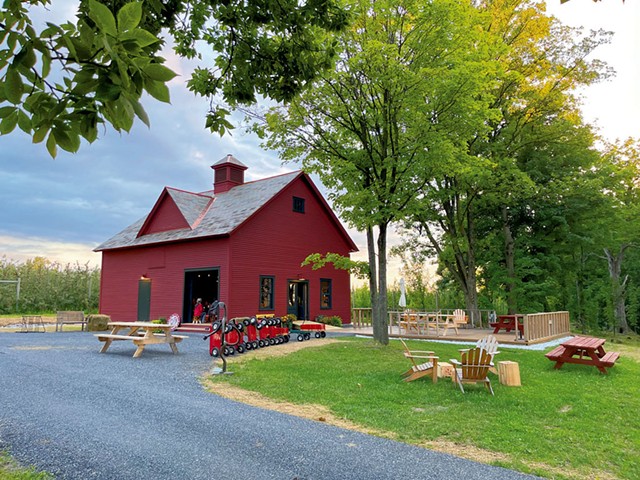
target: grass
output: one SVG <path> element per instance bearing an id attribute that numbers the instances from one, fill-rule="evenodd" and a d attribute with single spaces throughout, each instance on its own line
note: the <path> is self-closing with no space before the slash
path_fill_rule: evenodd
<path id="1" fill-rule="evenodd" d="M 35 469 L 33 467 L 27 468 L 21 466 L 10 457 L 6 452 L 0 451 L 0 477 L 4 480 L 49 480 L 53 478 L 51 475 L 43 472 L 39 472 Z"/>
<path id="2" fill-rule="evenodd" d="M 635 355 L 624 354 L 606 376 L 593 367 L 567 364 L 557 371 L 542 352 L 503 348 L 495 361 L 508 360 L 519 362 L 522 387 L 507 387 L 499 384 L 497 377 L 491 377 L 495 392 L 494 398 L 481 386 L 470 385 L 464 395 L 446 378 L 435 384 L 424 378 L 410 383 L 403 383 L 398 375 L 409 367 L 399 343 L 392 341 L 388 347 L 380 347 L 365 339 L 350 339 L 316 348 L 304 349 L 286 356 L 266 359 L 243 357 L 231 366 L 236 375 L 215 377 L 211 381 L 229 383 L 279 401 L 326 406 L 335 416 L 354 423 L 365 429 L 373 429 L 402 442 L 432 446 L 457 444 L 462 457 L 469 449 L 476 452 L 474 458 L 520 471 L 556 479 L 640 479 L 640 400 L 638 383 L 640 368 L 636 347 L 625 346 L 624 350 L 634 351 Z M 409 341 L 410 348 L 435 351 L 442 361 L 459 358 L 458 345 Z"/>

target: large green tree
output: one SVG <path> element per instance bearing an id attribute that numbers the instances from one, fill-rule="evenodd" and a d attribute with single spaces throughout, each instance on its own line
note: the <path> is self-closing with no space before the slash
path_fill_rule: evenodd
<path id="1" fill-rule="evenodd" d="M 523 152 L 534 144 L 541 148 L 552 143 L 562 144 L 574 135 L 570 130 L 580 127 L 581 121 L 572 91 L 579 86 L 586 85 L 603 76 L 606 71 L 600 62 L 585 60 L 608 37 L 598 32 L 581 38 L 575 31 L 560 25 L 544 12 L 544 4 L 534 0 L 494 0 L 485 2 L 479 7 L 487 16 L 483 27 L 502 47 L 497 57 L 502 68 L 492 93 L 492 110 L 500 114 L 487 119 L 488 132 L 484 130 L 470 139 L 458 168 L 449 167 L 424 188 L 422 205 L 410 219 L 414 230 L 408 234 L 408 248 L 423 249 L 426 254 L 435 254 L 446 272 L 454 279 L 465 296 L 466 307 L 474 318 L 478 316 L 477 276 L 481 266 L 478 257 L 478 250 L 485 250 L 489 231 L 478 230 L 486 215 L 500 220 L 504 244 L 505 284 L 510 311 L 517 311 L 516 295 L 517 275 L 515 250 L 516 240 L 512 225 L 513 212 L 521 205 L 543 195 L 522 162 Z"/>
<path id="2" fill-rule="evenodd" d="M 302 160 L 305 169 L 318 175 L 328 188 L 334 205 L 349 224 L 366 233 L 369 259 L 369 282 L 373 311 L 374 339 L 382 344 L 388 343 L 387 312 L 387 235 L 392 223 L 402 219 L 417 198 L 417 193 L 429 183 L 436 173 L 452 163 L 464 163 L 465 155 L 455 154 L 486 126 L 486 120 L 491 117 L 485 93 L 496 73 L 491 58 L 495 56 L 483 30 L 479 26 L 479 12 L 470 4 L 453 0 L 414 1 L 383 0 L 355 2 L 350 8 L 355 16 L 353 26 L 339 37 L 339 58 L 334 72 L 324 75 L 287 107 L 274 110 L 268 117 L 269 136 L 268 146 L 278 149 L 286 160 Z"/>
<path id="3" fill-rule="evenodd" d="M 215 58 L 212 65 L 200 64 L 189 81 L 189 88 L 211 101 L 205 125 L 213 131 L 223 133 L 232 125 L 227 121 L 228 107 L 253 103 L 261 95 L 285 102 L 308 84 L 318 72 L 330 66 L 335 51 L 331 33 L 346 27 L 348 16 L 335 0 L 264 0 L 234 1 L 146 0 L 130 2 L 126 0 L 81 0 L 76 20 L 59 25 L 51 23 L 40 29 L 32 20 L 33 8 L 49 6 L 49 0 L 5 0 L 0 11 L 0 134 L 9 134 L 17 127 L 29 134 L 36 143 L 44 141 L 50 154 L 55 157 L 58 147 L 71 152 L 78 151 L 82 138 L 91 143 L 97 138 L 99 124 L 108 124 L 119 131 L 129 131 L 136 117 L 148 125 L 150 121 L 139 100 L 145 92 L 160 101 L 169 102 L 169 92 L 166 83 L 175 76 L 159 54 L 166 37 L 172 38 L 177 54 L 189 58 L 198 57 L 202 50 L 212 52 Z"/>

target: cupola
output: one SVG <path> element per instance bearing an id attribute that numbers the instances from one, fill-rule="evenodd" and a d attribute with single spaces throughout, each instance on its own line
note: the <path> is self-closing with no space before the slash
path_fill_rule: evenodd
<path id="1" fill-rule="evenodd" d="M 213 185 L 214 189 L 214 194 L 218 194 L 226 192 L 236 186 L 244 184 L 244 171 L 248 168 L 232 155 L 229 154 L 210 167 L 214 170 L 214 181 Z"/>

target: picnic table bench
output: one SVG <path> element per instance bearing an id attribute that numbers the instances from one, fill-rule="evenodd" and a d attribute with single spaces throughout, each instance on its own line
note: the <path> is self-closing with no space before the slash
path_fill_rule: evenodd
<path id="1" fill-rule="evenodd" d="M 605 340 L 600 338 L 577 336 L 563 343 L 545 355 L 549 360 L 557 362 L 553 368 L 558 369 L 565 363 L 581 364 L 594 366 L 603 373 L 607 373 L 606 368 L 613 367 L 619 356 L 619 352 L 605 352 L 604 347 Z"/>
<path id="2" fill-rule="evenodd" d="M 524 315 L 520 314 L 511 314 L 507 315 L 499 315 L 496 322 L 492 322 L 488 325 L 495 328 L 493 332 L 495 334 L 499 333 L 502 328 L 508 333 L 516 329 L 516 321 L 517 323 L 517 329 L 522 337 L 524 330 L 524 325 L 522 320 L 524 319 Z"/>
<path id="3" fill-rule="evenodd" d="M 109 322 L 108 326 L 112 327 L 111 333 L 94 334 L 98 339 L 104 343 L 99 353 L 105 353 L 111 345 L 113 341 L 118 341 L 127 340 L 132 341 L 137 348 L 132 357 L 137 358 L 143 353 L 145 346 L 153 344 L 169 344 L 174 354 L 179 352 L 175 344 L 188 337 L 180 335 L 173 335 L 171 332 L 172 326 L 168 324 L 158 324 L 150 322 Z M 156 333 L 159 329 L 162 333 Z M 124 333 L 120 332 L 124 329 Z"/>

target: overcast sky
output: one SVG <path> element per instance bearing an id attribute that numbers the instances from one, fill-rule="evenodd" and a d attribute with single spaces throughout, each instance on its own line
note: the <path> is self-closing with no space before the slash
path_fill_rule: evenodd
<path id="1" fill-rule="evenodd" d="M 55 161 L 49 157 L 43 144 L 33 145 L 28 137 L 18 130 L 0 139 L 0 255 L 19 261 L 40 255 L 62 263 L 100 264 L 100 255 L 92 252 L 93 248 L 148 213 L 165 185 L 194 192 L 211 189 L 213 176 L 210 166 L 230 152 L 247 166 L 246 179 L 253 180 L 296 169 L 295 165 L 282 165 L 276 154 L 262 149 L 256 137 L 237 130 L 230 136 L 218 137 L 203 129 L 207 103 L 187 91 L 183 84 L 190 67 L 172 55 L 168 65 L 182 75 L 171 82 L 172 105 L 146 100 L 145 107 L 151 119 L 151 130 L 138 121 L 129 134 L 121 135 L 107 128 L 93 145 L 84 144 L 76 155 L 60 151 Z M 608 139 L 640 137 L 640 9 L 638 2 L 617 0 L 590 1 L 574 0 L 560 6 L 560 0 L 553 0 L 548 10 L 569 25 L 617 31 L 613 43 L 600 49 L 596 56 L 607 61 L 618 73 L 614 80 L 585 90 L 584 116 L 587 122 L 597 124 Z M 366 258 L 364 236 L 352 231 L 352 235 L 361 250 L 359 258 Z M 56 13 L 47 13 L 47 19 L 54 20 Z M 399 272 L 396 267 L 390 274 L 395 277 Z M 61 0 L 53 0 L 54 7 Z"/>

